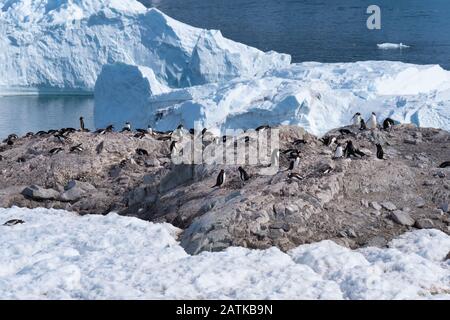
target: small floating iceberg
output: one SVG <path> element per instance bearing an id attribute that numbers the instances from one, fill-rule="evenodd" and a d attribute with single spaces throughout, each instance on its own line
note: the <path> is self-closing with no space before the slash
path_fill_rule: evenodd
<path id="1" fill-rule="evenodd" d="M 399 49 L 410 48 L 410 46 L 406 45 L 405 45 L 402 43 L 397 44 L 393 43 L 384 43 L 380 44 L 377 44 L 377 47 L 380 49 L 388 50 L 391 49 Z"/>

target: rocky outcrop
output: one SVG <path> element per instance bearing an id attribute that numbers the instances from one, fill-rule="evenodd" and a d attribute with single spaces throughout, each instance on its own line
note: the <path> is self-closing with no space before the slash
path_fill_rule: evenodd
<path id="1" fill-rule="evenodd" d="M 181 245 L 190 253 L 195 254 L 206 250 L 215 251 L 234 246 L 263 249 L 274 245 L 285 251 L 302 244 L 328 239 L 352 248 L 363 246 L 385 246 L 389 240 L 412 228 L 436 228 L 449 233 L 450 219 L 448 208 L 450 197 L 450 169 L 437 167 L 449 157 L 450 133 L 440 130 L 401 125 L 390 130 L 360 131 L 348 126 L 349 133 L 342 133 L 337 129 L 327 133 L 342 142 L 349 140 L 367 156 L 332 160 L 335 146 L 329 147 L 299 127 L 285 126 L 279 128 L 280 168 L 261 163 L 243 166 L 251 178 L 246 182 L 240 180 L 236 165 L 221 164 L 218 160 L 224 146 L 227 152 L 236 157 L 244 155 L 244 151 L 232 147 L 236 144 L 230 137 L 226 142 L 214 143 L 212 137 L 203 143 L 203 148 L 214 155 L 209 163 L 177 165 L 171 162 L 169 146 L 172 142 L 161 135 L 134 137 L 134 133 L 116 133 L 97 134 L 85 132 L 73 132 L 63 144 L 50 134 L 17 139 L 12 146 L 1 144 L 0 181 L 0 206 L 48 207 L 61 208 L 84 214 L 92 213 L 103 214 L 112 211 L 156 222 L 169 222 L 184 230 L 180 236 Z M 298 150 L 301 163 L 292 170 L 287 170 L 290 164 L 289 149 Z M 225 170 L 227 178 L 225 184 L 218 188 L 212 188 L 221 169 Z M 377 160 L 375 143 L 382 143 L 386 160 Z M 258 146 L 248 142 L 246 154 L 256 154 Z M 70 152 L 70 147 L 81 143 L 83 152 Z M 53 155 L 48 151 L 59 146 L 63 151 Z M 404 143 L 412 137 L 416 137 L 416 144 Z M 147 153 L 136 154 L 137 149 L 146 149 Z M 244 133 L 237 138 L 243 140 L 248 133 Z M 191 141 L 187 132 L 184 140 Z M 16 161 L 22 156 L 26 162 Z M 271 153 L 267 155 L 270 164 Z"/>

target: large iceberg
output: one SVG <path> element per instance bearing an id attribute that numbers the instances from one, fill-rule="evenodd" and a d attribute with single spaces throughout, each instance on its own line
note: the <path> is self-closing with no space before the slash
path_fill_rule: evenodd
<path id="1" fill-rule="evenodd" d="M 155 79 L 144 72 L 136 72 L 140 67 L 117 64 L 105 65 L 97 83 L 95 93 L 95 125 L 102 128 L 111 122 L 119 127 L 126 121 L 132 121 L 135 126 L 142 127 L 150 125 L 160 130 L 169 130 L 181 123 L 190 128 L 196 126 L 208 128 L 212 131 L 225 133 L 226 129 L 249 129 L 263 124 L 276 125 L 300 125 L 313 134 L 321 135 L 334 128 L 348 124 L 354 113 L 361 112 L 366 119 L 375 111 L 380 119 L 390 117 L 401 123 L 414 123 L 420 126 L 435 127 L 450 130 L 450 72 L 434 65 L 415 65 L 398 62 L 378 61 L 327 64 L 317 63 L 302 63 L 266 72 L 263 76 L 256 76 L 252 78 L 236 78 L 226 82 L 216 82 L 196 86 L 159 91 L 160 83 Z"/>
<path id="2" fill-rule="evenodd" d="M 237 77 L 246 77 L 264 74 L 268 70 L 287 66 L 290 62 L 290 56 L 273 52 L 265 53 L 259 50 L 225 39 L 219 31 L 196 28 L 174 20 L 156 9 L 147 9 L 135 0 L 0 0 L 0 94 L 51 93 L 83 93 L 92 94 L 97 77 L 104 64 L 118 62 L 134 65 L 142 65 L 152 69 L 156 78 L 167 86 L 174 87 L 203 84 L 209 82 L 227 80 Z"/>

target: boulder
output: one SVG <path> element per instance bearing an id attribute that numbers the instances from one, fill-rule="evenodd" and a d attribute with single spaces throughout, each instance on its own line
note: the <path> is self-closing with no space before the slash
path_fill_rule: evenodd
<path id="1" fill-rule="evenodd" d="M 392 212 L 390 216 L 393 221 L 401 225 L 409 226 L 413 226 L 415 223 L 415 221 L 409 214 L 399 210 L 394 210 L 396 211 Z"/>
<path id="2" fill-rule="evenodd" d="M 389 201 L 384 201 L 386 202 L 382 202 L 381 205 L 383 208 L 389 211 L 393 211 L 397 209 L 397 208 L 393 203 Z"/>
<path id="3" fill-rule="evenodd" d="M 429 219 L 419 219 L 415 222 L 414 226 L 419 229 L 430 229 L 434 228 L 434 223 Z"/>
<path id="4" fill-rule="evenodd" d="M 46 189 L 42 187 L 36 185 L 32 185 L 28 187 L 27 187 L 22 191 L 22 195 L 23 195 L 28 198 L 30 198 L 37 201 L 48 200 L 54 200 L 58 198 L 60 193 L 53 189 Z"/>

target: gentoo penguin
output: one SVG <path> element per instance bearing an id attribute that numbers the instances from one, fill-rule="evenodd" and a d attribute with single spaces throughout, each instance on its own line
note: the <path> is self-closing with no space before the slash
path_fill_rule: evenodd
<path id="1" fill-rule="evenodd" d="M 336 148 L 335 150 L 334 157 L 332 158 L 337 159 L 342 158 L 344 155 L 344 151 L 341 143 L 338 143 Z"/>
<path id="2" fill-rule="evenodd" d="M 270 129 L 270 126 L 268 125 L 264 125 L 260 126 L 255 129 L 256 131 L 260 131 L 262 132 L 267 129 Z"/>
<path id="3" fill-rule="evenodd" d="M 27 132 L 25 135 L 25 137 L 30 137 L 34 136 L 34 133 L 32 132 Z"/>
<path id="4" fill-rule="evenodd" d="M 202 136 L 204 136 L 207 131 L 207 128 L 203 128 L 201 132 Z"/>
<path id="5" fill-rule="evenodd" d="M 307 144 L 307 142 L 303 139 L 298 139 L 294 141 L 293 144 L 296 145 L 303 144 Z"/>
<path id="6" fill-rule="evenodd" d="M 292 180 L 295 180 L 293 179 L 300 181 L 304 180 L 303 179 L 298 173 L 294 173 L 290 172 L 288 175 L 288 178 Z"/>
<path id="7" fill-rule="evenodd" d="M 444 163 L 440 164 L 439 168 L 445 168 L 450 167 L 450 161 L 445 161 L 447 162 L 442 162 Z"/>
<path id="8" fill-rule="evenodd" d="M 360 125 L 361 123 L 359 130 L 367 130 L 367 127 L 365 122 L 364 119 L 361 119 Z"/>
<path id="9" fill-rule="evenodd" d="M 137 152 L 135 153 L 141 156 L 147 156 L 149 155 L 147 151 L 145 149 L 137 148 L 135 151 Z"/>
<path id="10" fill-rule="evenodd" d="M 80 129 L 81 131 L 85 131 L 85 129 L 84 118 L 82 117 L 79 118 L 80 124 Z"/>
<path id="11" fill-rule="evenodd" d="M 64 150 L 63 148 L 59 147 L 55 148 L 54 148 L 49 151 L 49 153 L 53 155 L 58 153 Z"/>
<path id="12" fill-rule="evenodd" d="M 292 171 L 293 170 L 298 167 L 298 166 L 300 162 L 300 157 L 297 156 L 295 159 L 291 160 L 290 165 L 288 170 Z"/>
<path id="13" fill-rule="evenodd" d="M 144 130 L 144 132 L 140 131 L 138 132 L 134 135 L 134 139 L 135 138 L 143 139 L 145 137 L 146 133 Z"/>
<path id="14" fill-rule="evenodd" d="M 325 137 L 324 137 L 320 140 L 325 144 L 323 145 L 330 146 L 336 141 L 336 137 L 332 136 L 327 136 Z"/>
<path id="15" fill-rule="evenodd" d="M 365 154 L 359 150 L 355 148 L 352 141 L 348 139 L 346 147 L 344 150 L 344 155 L 348 158 L 353 155 L 353 156 L 357 157 L 357 156 L 361 157 L 365 156 Z"/>
<path id="16" fill-rule="evenodd" d="M 238 167 L 239 175 L 241 181 L 244 182 L 249 180 L 250 178 L 248 174 L 242 167 Z"/>
<path id="17" fill-rule="evenodd" d="M 81 152 L 85 149 L 82 147 L 82 143 L 79 144 L 71 147 L 70 148 L 70 152 Z"/>
<path id="18" fill-rule="evenodd" d="M 377 128 L 377 120 L 376 115 L 373 111 L 371 115 L 371 116 L 368 122 L 369 128 L 372 129 L 372 130 Z"/>
<path id="19" fill-rule="evenodd" d="M 121 132 L 131 132 L 131 123 L 127 121 L 125 124 L 126 125 L 122 128 Z"/>
<path id="20" fill-rule="evenodd" d="M 51 129 L 47 131 L 47 134 L 53 134 L 58 133 L 59 134 L 57 130 Z"/>
<path id="21" fill-rule="evenodd" d="M 339 131 L 341 135 L 348 135 L 346 134 L 350 135 L 354 133 L 353 132 L 347 129 L 340 129 L 337 131 Z"/>
<path id="22" fill-rule="evenodd" d="M 211 188 L 219 187 L 223 185 L 225 183 L 226 177 L 225 171 L 222 169 L 217 177 L 216 184 Z"/>
<path id="23" fill-rule="evenodd" d="M 270 162 L 269 166 L 278 166 L 279 164 L 279 162 L 280 152 L 278 148 L 277 148 L 273 150 L 271 156 L 271 164 Z"/>
<path id="24" fill-rule="evenodd" d="M 383 129 L 386 130 L 390 129 L 395 124 L 394 120 L 390 118 L 386 118 L 383 122 Z"/>
<path id="25" fill-rule="evenodd" d="M 381 144 L 377 143 L 376 145 L 377 149 L 376 155 L 378 159 L 379 159 L 383 160 L 384 158 L 384 152 L 382 148 Z"/>
<path id="26" fill-rule="evenodd" d="M 18 139 L 18 136 L 15 134 L 12 134 L 8 135 L 7 139 L 10 140 L 14 140 Z"/>
<path id="27" fill-rule="evenodd" d="M 66 142 L 68 138 L 65 136 L 61 134 L 58 133 L 53 136 L 56 138 L 57 138 L 59 142 L 64 143 Z"/>
<path id="28" fill-rule="evenodd" d="M 362 117 L 361 118 L 361 114 L 362 113 L 358 112 L 352 117 L 353 123 L 353 125 L 359 127 L 361 123 Z"/>
<path id="29" fill-rule="evenodd" d="M 41 131 L 39 131 L 35 134 L 38 136 L 42 136 L 48 133 L 45 131 L 39 130 Z"/>
<path id="30" fill-rule="evenodd" d="M 10 220 L 4 223 L 3 226 L 13 226 L 18 224 L 22 224 L 26 222 L 20 219 L 13 219 L 11 220 Z"/>

